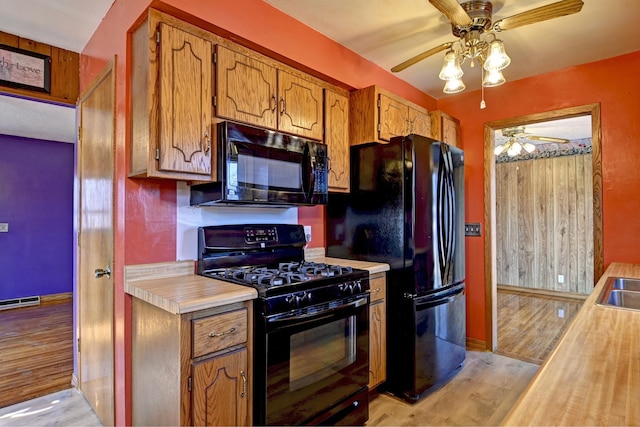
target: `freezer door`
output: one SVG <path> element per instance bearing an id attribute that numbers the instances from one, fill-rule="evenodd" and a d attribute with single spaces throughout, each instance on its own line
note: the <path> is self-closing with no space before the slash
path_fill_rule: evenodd
<path id="1" fill-rule="evenodd" d="M 404 393 L 406 399 L 413 401 L 418 400 L 421 394 L 430 387 L 441 383 L 451 377 L 462 364 L 466 355 L 465 289 L 463 284 L 433 299 L 425 297 L 414 300 L 414 370 L 413 383 Z"/>

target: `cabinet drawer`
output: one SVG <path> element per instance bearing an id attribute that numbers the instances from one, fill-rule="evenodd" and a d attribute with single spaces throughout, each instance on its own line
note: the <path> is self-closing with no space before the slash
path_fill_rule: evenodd
<path id="1" fill-rule="evenodd" d="M 371 303 L 376 302 L 374 301 L 382 300 L 386 298 L 386 277 L 384 273 L 380 274 L 377 274 L 370 277 L 370 299 Z"/>
<path id="2" fill-rule="evenodd" d="M 193 320 L 192 324 L 193 346 L 193 358 L 224 349 L 229 347 L 247 342 L 247 308 L 241 309 L 205 318 Z"/>

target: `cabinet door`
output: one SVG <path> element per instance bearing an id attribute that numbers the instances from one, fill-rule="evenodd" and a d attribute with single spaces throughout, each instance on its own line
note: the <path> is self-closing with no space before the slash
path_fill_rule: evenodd
<path id="1" fill-rule="evenodd" d="M 431 125 L 431 118 L 428 113 L 417 110 L 413 108 L 409 108 L 409 120 L 411 128 L 410 133 L 432 138 Z"/>
<path id="2" fill-rule="evenodd" d="M 277 73 L 276 69 L 257 60 L 218 45 L 217 50 L 216 73 L 217 78 L 216 91 L 216 112 L 217 116 L 272 129 L 277 129 L 277 116 L 276 112 L 277 102 Z"/>
<path id="3" fill-rule="evenodd" d="M 443 115 L 441 119 L 442 133 L 442 138 L 443 142 L 453 146 L 460 147 L 460 127 L 458 121 L 448 116 Z"/>
<path id="4" fill-rule="evenodd" d="M 385 141 L 389 141 L 393 137 L 407 135 L 409 130 L 408 121 L 408 106 L 382 94 L 379 94 L 379 123 L 378 127 L 379 139 Z"/>
<path id="5" fill-rule="evenodd" d="M 350 184 L 349 143 L 349 102 L 348 98 L 331 91 L 325 90 L 325 142 L 328 147 L 328 155 L 331 161 L 330 166 L 328 186 L 330 190 L 348 192 Z"/>
<path id="6" fill-rule="evenodd" d="M 211 175 L 212 162 L 211 157 L 212 150 L 210 129 L 212 120 L 211 102 L 212 98 L 212 45 L 209 41 L 161 22 L 159 26 L 160 37 L 159 56 L 160 60 L 159 79 L 159 118 L 158 169 L 165 171 Z"/>
<path id="7" fill-rule="evenodd" d="M 193 365 L 192 414 L 193 424 L 201 426 L 242 426 L 248 424 L 248 403 L 247 352 L 246 347 L 236 351 L 197 363 Z"/>
<path id="8" fill-rule="evenodd" d="M 278 77 L 279 91 L 279 103 L 278 107 L 279 113 L 279 129 L 286 132 L 313 139 L 319 140 L 323 140 L 323 91 L 321 87 L 313 83 L 283 71 L 279 71 Z"/>
<path id="9" fill-rule="evenodd" d="M 386 304 L 383 300 L 370 306 L 370 323 L 369 328 L 370 338 L 370 345 L 369 362 L 370 366 L 369 379 L 369 389 L 372 390 L 386 379 Z"/>

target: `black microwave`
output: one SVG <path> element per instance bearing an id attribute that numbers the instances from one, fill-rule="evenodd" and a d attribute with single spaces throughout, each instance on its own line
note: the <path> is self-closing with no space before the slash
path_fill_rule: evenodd
<path id="1" fill-rule="evenodd" d="M 319 142 L 264 129 L 228 121 L 217 123 L 217 151 L 218 169 L 217 180 L 211 183 L 191 185 L 190 205 L 242 204 L 263 205 L 309 205 L 326 204 L 328 197 L 328 166 L 327 145 Z"/>

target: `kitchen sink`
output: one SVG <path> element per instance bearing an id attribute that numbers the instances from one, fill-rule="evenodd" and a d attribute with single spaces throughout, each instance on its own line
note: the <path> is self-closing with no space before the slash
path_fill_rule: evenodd
<path id="1" fill-rule="evenodd" d="M 636 279 L 617 277 L 609 277 L 595 304 L 605 305 L 634 310 L 640 310 L 640 279 Z"/>

